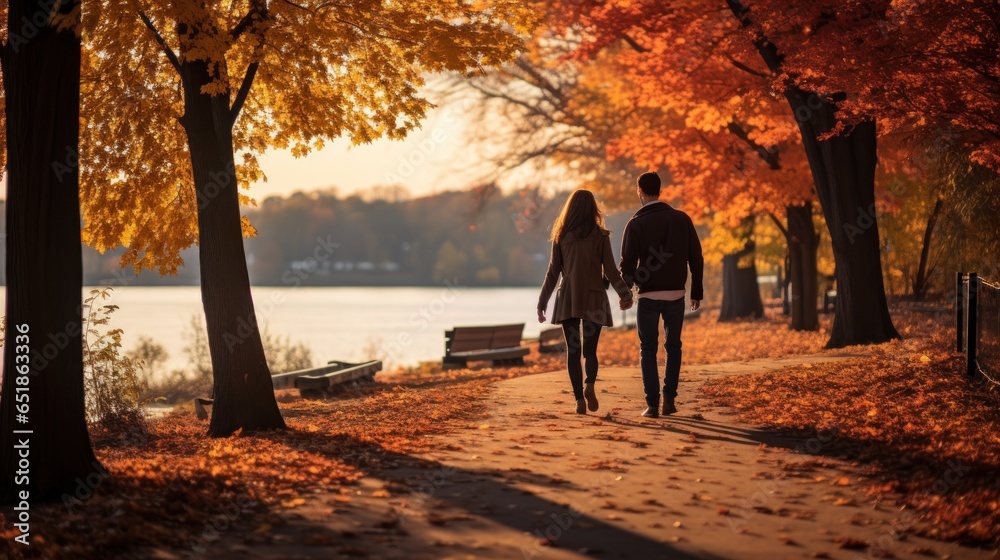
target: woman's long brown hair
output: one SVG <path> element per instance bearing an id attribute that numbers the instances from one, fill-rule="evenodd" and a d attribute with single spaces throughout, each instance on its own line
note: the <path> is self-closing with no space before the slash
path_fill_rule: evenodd
<path id="1" fill-rule="evenodd" d="M 566 233 L 572 232 L 578 237 L 585 237 L 591 233 L 595 227 L 604 228 L 604 216 L 601 208 L 592 192 L 585 189 L 580 189 L 573 192 L 566 202 L 559 216 L 553 224 L 550 239 L 555 242 L 559 242 Z"/>

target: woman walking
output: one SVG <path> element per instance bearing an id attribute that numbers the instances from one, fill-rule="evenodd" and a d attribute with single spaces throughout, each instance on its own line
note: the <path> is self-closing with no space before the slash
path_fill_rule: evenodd
<path id="1" fill-rule="evenodd" d="M 604 226 L 604 216 L 592 192 L 584 189 L 573 191 L 553 225 L 551 235 L 552 245 L 550 261 L 537 306 L 538 322 L 545 322 L 548 302 L 561 274 L 551 323 L 562 325 L 567 345 L 567 367 L 576 402 L 576 413 L 581 414 L 599 409 L 594 385 L 598 370 L 597 348 L 602 326 L 612 326 L 612 314 L 606 290 L 609 280 L 620 297 L 620 307 L 627 310 L 632 304 L 632 293 L 622 279 L 614 261 L 610 240 L 610 233 Z M 581 356 L 586 360 L 586 379 L 584 383 Z"/>

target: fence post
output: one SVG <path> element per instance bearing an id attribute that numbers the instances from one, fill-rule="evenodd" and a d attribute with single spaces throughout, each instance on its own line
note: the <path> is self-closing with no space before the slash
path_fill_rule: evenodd
<path id="1" fill-rule="evenodd" d="M 967 326 L 967 373 L 970 378 L 974 378 L 977 372 L 977 354 L 978 338 L 979 334 L 978 329 L 978 295 L 979 279 L 977 273 L 970 273 L 968 287 L 968 306 L 967 315 L 968 319 Z"/>
<path id="2" fill-rule="evenodd" d="M 964 278 L 965 274 L 962 272 L 957 272 L 956 295 L 957 325 L 957 353 L 965 352 L 964 337 L 966 325 L 965 310 L 966 306 L 964 288 Z"/>

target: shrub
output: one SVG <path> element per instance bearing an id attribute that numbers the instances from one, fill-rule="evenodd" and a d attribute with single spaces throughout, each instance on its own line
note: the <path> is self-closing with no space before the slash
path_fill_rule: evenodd
<path id="1" fill-rule="evenodd" d="M 286 336 L 272 335 L 266 325 L 262 330 L 261 334 L 263 346 L 269 369 L 272 374 L 282 373 L 302 369 L 311 368 L 314 364 L 311 351 L 303 342 L 292 342 L 290 338 Z"/>
<path id="2" fill-rule="evenodd" d="M 83 304 L 86 312 L 83 342 L 84 378 L 86 398 L 86 408 L 88 419 L 111 433 L 130 436 L 143 436 L 148 433 L 147 419 L 140 400 L 147 386 L 141 375 L 143 364 L 141 360 L 122 354 L 122 329 L 109 328 L 111 316 L 118 309 L 117 305 L 98 305 L 109 298 L 113 290 L 109 289 L 93 290 Z"/>
<path id="3" fill-rule="evenodd" d="M 150 337 L 144 335 L 139 337 L 136 347 L 131 350 L 126 354 L 129 358 L 142 364 L 142 381 L 149 385 L 159 380 L 164 374 L 162 370 L 168 359 L 169 355 L 165 347 Z"/>
<path id="4" fill-rule="evenodd" d="M 196 380 L 206 380 L 211 381 L 213 377 L 213 372 L 210 349 L 207 336 L 207 329 L 201 314 L 193 314 L 190 319 L 188 329 L 182 333 L 182 337 L 187 341 L 184 352 L 187 357 L 189 369 Z"/>

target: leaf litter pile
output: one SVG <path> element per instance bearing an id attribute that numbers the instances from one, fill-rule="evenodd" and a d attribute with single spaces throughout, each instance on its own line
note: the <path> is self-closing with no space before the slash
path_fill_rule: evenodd
<path id="1" fill-rule="evenodd" d="M 196 554 L 218 538 L 218 531 L 239 527 L 251 531 L 275 513 L 300 506 L 315 488 L 347 495 L 349 485 L 396 453 L 418 453 L 429 446 L 427 435 L 440 431 L 446 421 L 471 415 L 469 403 L 477 402 L 490 387 L 479 381 L 461 381 L 419 390 L 381 385 L 337 400 L 307 401 L 283 392 L 278 396 L 289 430 L 212 440 L 204 436 L 208 424 L 197 421 L 191 412 L 174 414 L 153 424 L 152 433 L 145 441 L 94 441 L 97 457 L 111 477 L 103 480 L 95 473 L 96 489 L 92 492 L 87 488 L 57 504 L 32 505 L 31 548 L 12 543 L 16 532 L 7 519 L 4 523 L 0 556 L 9 558 L 32 557 L 57 558 L 147 557 L 142 551 L 156 548 Z"/>
<path id="2" fill-rule="evenodd" d="M 189 407 L 152 423 L 151 434 L 124 440 L 95 433 L 91 436 L 101 468 L 75 494 L 53 504 L 32 504 L 31 548 L 12 544 L 16 532 L 7 518 L 2 521 L 0 556 L 8 558 L 148 557 L 149 551 L 173 550 L 179 556 L 200 554 L 228 530 L 251 544 L 267 537 L 259 532 L 277 517 L 300 506 L 316 491 L 339 493 L 349 501 L 353 483 L 401 457 L 430 450 L 437 440 L 428 437 L 483 416 L 485 399 L 494 383 L 504 379 L 564 368 L 562 354 L 540 354 L 530 342 L 531 352 L 523 366 L 497 368 L 484 366 L 446 371 L 430 365 L 379 375 L 376 384 L 326 400 L 303 400 L 293 391 L 278 391 L 278 400 L 290 430 L 211 440 L 204 436 L 208 424 L 196 420 Z M 827 336 L 823 333 L 797 333 L 788 329 L 781 315 L 771 312 L 759 322 L 718 323 L 712 311 L 685 324 L 685 360 L 689 365 L 820 352 Z M 604 365 L 638 366 L 638 344 L 634 330 L 602 332 L 600 355 Z"/>
<path id="3" fill-rule="evenodd" d="M 714 379 L 701 388 L 718 404 L 736 409 L 740 420 L 761 427 L 788 430 L 808 438 L 819 433 L 835 434 L 817 453 L 850 459 L 867 477 L 868 492 L 876 502 L 915 512 L 916 531 L 929 537 L 995 547 L 1000 539 L 1000 394 L 987 386 L 966 380 L 964 358 L 954 353 L 954 327 L 945 316 L 940 321 L 919 313 L 895 310 L 893 317 L 904 339 L 865 348 L 871 355 L 841 362 L 795 367 L 776 372 Z"/>

